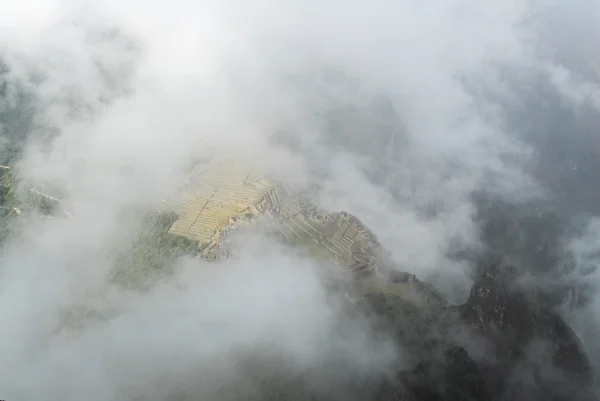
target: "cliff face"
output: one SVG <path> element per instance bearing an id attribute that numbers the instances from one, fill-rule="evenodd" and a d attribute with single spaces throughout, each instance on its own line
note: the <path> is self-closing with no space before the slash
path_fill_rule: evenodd
<path id="1" fill-rule="evenodd" d="M 484 270 L 472 289 L 467 303 L 460 307 L 462 321 L 489 341 L 495 361 L 492 365 L 492 377 L 497 387 L 493 392 L 506 393 L 512 400 L 536 394 L 533 399 L 547 400 L 590 399 L 591 395 L 590 389 L 593 379 L 590 363 L 577 336 L 556 310 L 549 306 L 524 286 L 520 279 L 519 271 L 512 266 L 503 264 L 493 264 Z"/>
<path id="2" fill-rule="evenodd" d="M 589 361 L 577 336 L 555 310 L 538 302 L 519 283 L 519 271 L 509 265 L 495 264 L 485 269 L 475 283 L 468 300 L 463 306 L 438 309 L 433 313 L 416 312 L 392 297 L 372 294 L 367 297 L 378 321 L 383 320 L 398 333 L 398 341 L 418 356 L 412 368 L 398 372 L 395 386 L 388 387 L 386 395 L 376 399 L 444 400 L 448 401 L 471 400 L 596 400 L 593 376 Z M 464 342 L 465 333 L 469 333 L 470 341 Z M 483 354 L 481 344 L 485 345 Z"/>

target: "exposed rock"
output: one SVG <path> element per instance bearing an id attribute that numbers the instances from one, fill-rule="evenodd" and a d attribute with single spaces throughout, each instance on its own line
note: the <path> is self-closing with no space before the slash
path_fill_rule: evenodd
<path id="1" fill-rule="evenodd" d="M 486 269 L 475 283 L 467 302 L 458 308 L 442 307 L 429 315 L 411 309 L 404 303 L 389 296 L 373 295 L 369 297 L 379 320 L 386 318 L 388 326 L 398 334 L 398 341 L 411 350 L 412 356 L 419 360 L 410 370 L 399 373 L 399 380 L 394 391 L 388 389 L 386 395 L 376 400 L 397 399 L 440 401 L 496 400 L 501 401 L 533 400 L 556 401 L 597 399 L 593 393 L 591 367 L 577 336 L 555 310 L 536 301 L 536 296 L 519 285 L 520 272 L 511 265 L 495 264 Z M 483 358 L 470 355 L 469 350 L 454 344 L 453 329 L 463 325 L 492 344 L 490 349 Z"/>
<path id="2" fill-rule="evenodd" d="M 536 302 L 535 297 L 519 284 L 519 271 L 511 265 L 496 264 L 486 269 L 474 285 L 466 304 L 461 307 L 461 318 L 479 333 L 491 342 L 494 353 L 487 358 L 494 361 L 486 368 L 488 383 L 497 399 L 516 400 L 526 396 L 530 399 L 559 400 L 587 399 L 590 395 L 588 390 L 592 380 L 591 368 L 578 337 L 557 312 L 549 307 Z"/>
<path id="3" fill-rule="evenodd" d="M 437 357 L 421 362 L 412 370 L 402 375 L 406 387 L 416 400 L 439 401 L 484 401 L 491 400 L 483 375 L 477 364 L 469 356 L 465 348 L 454 346 L 449 346 Z"/>
<path id="4" fill-rule="evenodd" d="M 421 308 L 401 296 L 387 293 L 370 293 L 365 295 L 357 304 L 372 323 L 376 332 L 391 333 L 402 348 L 409 350 L 403 357 L 410 363 L 417 363 L 425 358 L 433 356 L 439 346 L 445 342 L 448 332 L 458 319 L 450 308 L 439 307 L 433 308 Z"/>

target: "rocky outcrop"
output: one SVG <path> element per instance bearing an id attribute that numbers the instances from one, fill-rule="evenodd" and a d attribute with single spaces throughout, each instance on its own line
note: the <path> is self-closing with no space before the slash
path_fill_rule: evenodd
<path id="1" fill-rule="evenodd" d="M 537 300 L 534 292 L 528 291 L 520 284 L 520 276 L 518 270 L 512 266 L 499 263 L 488 267 L 475 282 L 467 302 L 460 309 L 461 320 L 469 328 L 489 342 L 491 346 L 485 361 L 480 361 L 480 369 L 486 372 L 488 386 L 495 399 L 512 400 L 528 399 L 553 400 L 566 400 L 589 399 L 591 395 L 592 373 L 589 361 L 577 336 L 557 311 Z"/>
<path id="2" fill-rule="evenodd" d="M 401 375 L 404 384 L 415 400 L 440 401 L 487 401 L 492 399 L 487 387 L 483 373 L 476 363 L 468 354 L 464 348 L 457 346 L 449 346 L 438 356 L 421 362 L 412 370 Z"/>
<path id="3" fill-rule="evenodd" d="M 411 368 L 398 373 L 396 381 L 383 387 L 374 400 L 485 401 L 541 400 L 548 401 L 594 400 L 592 370 L 579 339 L 558 312 L 536 300 L 535 296 L 520 285 L 520 273 L 511 265 L 495 264 L 485 269 L 475 283 L 467 302 L 459 307 L 442 307 L 425 315 L 401 300 L 388 296 L 371 294 L 366 298 L 375 312 L 372 317 L 384 328 L 397 334 L 397 339 L 413 357 Z M 474 342 L 463 342 L 464 346 L 460 346 L 459 333 L 467 332 L 478 341 L 478 350 Z M 480 344 L 486 344 L 485 351 L 481 350 Z"/>

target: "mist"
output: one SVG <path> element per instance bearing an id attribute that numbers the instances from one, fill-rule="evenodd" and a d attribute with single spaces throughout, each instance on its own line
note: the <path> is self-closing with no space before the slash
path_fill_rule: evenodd
<path id="1" fill-rule="evenodd" d="M 226 153 L 248 158 L 275 177 L 302 189 L 315 203 L 331 211 L 345 210 L 361 218 L 391 253 L 396 267 L 436 286 L 453 304 L 465 301 L 482 256 L 495 251 L 525 269 L 545 274 L 544 286 L 562 294 L 575 285 L 586 295 L 575 311 L 566 312 L 599 363 L 600 350 L 590 334 L 597 323 L 598 190 L 598 99 L 598 60 L 593 43 L 600 11 L 592 2 L 581 1 L 564 12 L 543 2 L 407 1 L 335 1 L 325 5 L 312 1 L 217 2 L 65 1 L 28 1 L 3 5 L 0 20 L 0 150 L 20 179 L 61 198 L 72 218 L 52 220 L 33 215 L 19 220 L 17 234 L 5 243 L 0 259 L 0 324 L 5 330 L 0 352 L 4 367 L 0 376 L 0 397 L 8 400 L 145 399 L 243 399 L 260 398 L 259 384 L 247 378 L 249 356 L 261 356 L 267 365 L 286 361 L 264 376 L 307 373 L 315 386 L 324 388 L 349 375 L 366 378 L 404 364 L 403 353 L 384 333 L 374 334 L 365 320 L 352 315 L 327 292 L 321 265 L 257 235 L 240 235 L 233 259 L 212 263 L 177 257 L 153 285 L 139 289 L 113 283 L 116 249 L 137 235 L 141 218 L 130 210 L 152 211 L 177 190 L 192 163 L 206 155 Z M 347 400 L 351 395 L 341 390 L 335 394 Z"/>

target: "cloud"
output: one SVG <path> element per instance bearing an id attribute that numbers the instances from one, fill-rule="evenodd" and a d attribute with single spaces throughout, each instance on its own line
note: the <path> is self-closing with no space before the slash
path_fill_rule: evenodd
<path id="1" fill-rule="evenodd" d="M 435 282 L 453 300 L 463 299 L 471 281 L 471 262 L 450 257 L 455 248 L 481 249 L 473 192 L 484 190 L 518 203 L 541 195 L 536 181 L 524 169 L 532 150 L 502 124 L 504 116 L 494 101 L 468 91 L 463 83 L 474 81 L 489 90 L 513 93 L 495 66 L 502 65 L 524 72 L 536 68 L 529 27 L 522 22 L 531 10 L 520 2 L 486 3 L 471 1 L 335 1 L 325 5 L 314 1 L 204 2 L 79 1 L 30 1 L 2 8 L 0 48 L 14 78 L 34 94 L 38 114 L 18 169 L 23 178 L 61 193 L 74 219 L 30 221 L 21 237 L 7 244 L 3 259 L 0 325 L 9 327 L 1 353 L 6 366 L 2 385 L 12 398 L 76 399 L 93 392 L 98 399 L 148 396 L 151 381 L 158 379 L 157 400 L 171 391 L 207 391 L 208 379 L 193 386 L 198 377 L 221 377 L 234 370 L 237 352 L 280 346 L 300 371 L 321 366 L 323 359 L 344 355 L 364 372 L 389 362 L 382 357 L 389 344 L 375 343 L 361 323 L 350 320 L 346 339 L 336 334 L 335 325 L 345 317 L 327 297 L 315 265 L 272 244 L 257 255 L 251 245 L 240 250 L 240 257 L 209 268 L 196 261 L 179 268 L 173 281 L 144 292 L 123 292 L 106 283 L 113 263 L 106 256 L 117 239 L 133 237 L 136 220 L 122 217 L 132 207 L 151 207 L 174 191 L 192 160 L 210 152 L 243 153 L 287 181 L 305 188 L 318 203 L 332 210 L 344 209 L 359 216 L 391 251 L 399 267 Z M 105 318 L 92 320 L 77 333 L 55 334 L 67 309 L 92 302 Z M 218 333 L 203 326 L 203 320 L 226 324 Z"/>

